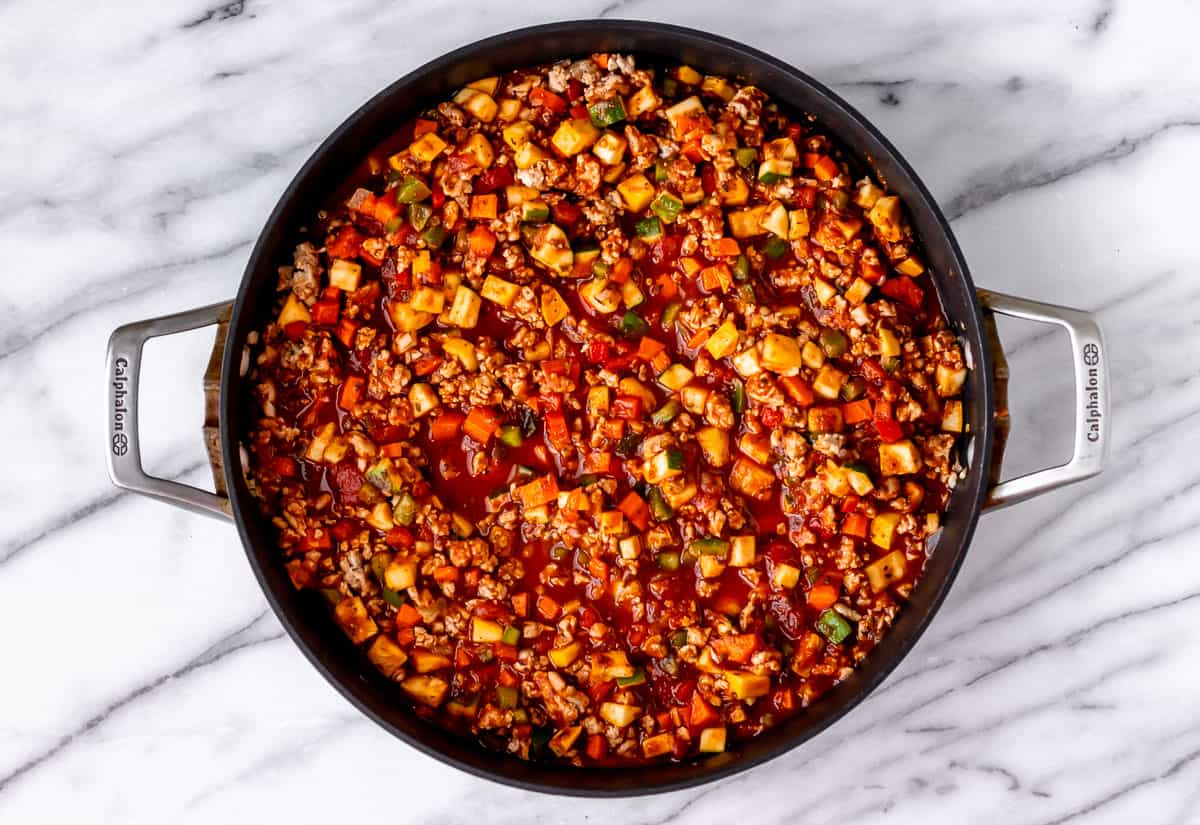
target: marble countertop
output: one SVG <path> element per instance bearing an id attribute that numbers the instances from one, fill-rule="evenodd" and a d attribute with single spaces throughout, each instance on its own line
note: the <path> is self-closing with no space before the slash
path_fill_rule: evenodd
<path id="1" fill-rule="evenodd" d="M 383 816 L 428 823 L 709 823 L 744 818 L 748 799 L 759 822 L 1200 823 L 1200 567 L 1195 556 L 1200 525 L 1200 281 L 1195 199 L 1200 138 L 1200 76 L 1193 64 L 1200 9 L 1194 2 L 1111 0 L 803 4 L 602 0 L 555 7 L 551 17 L 608 16 L 664 20 L 721 33 L 768 51 L 822 79 L 873 119 L 910 159 L 947 211 L 980 286 L 1097 312 L 1107 336 L 1114 389 L 1110 467 L 1102 477 L 984 517 L 952 595 L 914 651 L 871 698 L 815 741 L 765 766 L 703 789 L 627 801 L 571 800 L 525 793 L 477 780 L 423 757 L 362 718 L 304 661 L 265 606 L 232 527 L 114 490 L 103 471 L 105 339 L 118 324 L 232 297 L 253 240 L 280 192 L 317 143 L 373 92 L 431 57 L 485 35 L 549 19 L 533 3 L 208 0 L 73 5 L 11 0 L 0 4 L 0 290 L 0 423 L 9 440 L 0 481 L 0 626 L 5 627 L 0 694 L 0 822 L 366 822 Z M 211 331 L 155 342 L 147 349 L 142 406 L 145 460 L 152 472 L 204 484 L 200 381 Z M 1012 368 L 1010 474 L 1065 458 L 1072 424 L 1066 339 L 1032 324 L 1002 324 Z"/>

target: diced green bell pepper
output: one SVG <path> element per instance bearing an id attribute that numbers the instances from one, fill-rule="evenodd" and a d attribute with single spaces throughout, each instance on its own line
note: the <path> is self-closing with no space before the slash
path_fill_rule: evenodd
<path id="1" fill-rule="evenodd" d="M 407 204 L 422 201 L 431 196 L 433 191 L 420 179 L 411 175 L 405 177 L 396 189 L 396 198 L 398 202 Z"/>
<path id="2" fill-rule="evenodd" d="M 846 640 L 852 632 L 852 628 L 849 622 L 833 609 L 827 609 L 821 613 L 816 623 L 816 630 L 828 640 L 836 644 L 840 644 Z"/>
<path id="3" fill-rule="evenodd" d="M 507 425 L 500 428 L 499 433 L 499 440 L 504 444 L 511 447 L 518 447 L 523 444 L 524 438 L 520 427 L 513 425 Z"/>
<path id="4" fill-rule="evenodd" d="M 651 487 L 648 492 L 648 505 L 652 515 L 656 521 L 662 522 L 670 519 L 674 514 L 672 509 L 666 501 L 664 496 L 658 487 Z"/>
<path id="5" fill-rule="evenodd" d="M 618 122 L 626 119 L 627 115 L 620 97 L 615 97 L 609 100 L 593 103 L 587 107 L 591 121 L 597 128 L 604 128 Z"/>
<path id="6" fill-rule="evenodd" d="M 680 403 L 675 399 L 670 399 L 651 415 L 651 421 L 655 426 L 664 427 L 674 419 L 682 409 Z"/>
<path id="7" fill-rule="evenodd" d="M 418 232 L 423 230 L 426 226 L 432 214 L 432 208 L 426 204 L 420 203 L 413 203 L 408 205 L 407 210 L 408 221 L 411 227 Z"/>
<path id="8" fill-rule="evenodd" d="M 728 556 L 730 544 L 727 540 L 712 537 L 691 541 L 689 548 L 700 554 L 722 557 Z"/>
<path id="9" fill-rule="evenodd" d="M 680 554 L 676 551 L 664 551 L 659 553 L 655 556 L 655 560 L 658 567 L 663 570 L 670 572 L 677 571 L 680 566 Z"/>
<path id="10" fill-rule="evenodd" d="M 782 239 L 777 237 L 773 237 L 768 240 L 764 246 L 763 251 L 766 256 L 774 260 L 780 258 L 788 251 L 789 247 L 788 243 Z"/>
<path id="11" fill-rule="evenodd" d="M 645 335 L 648 331 L 648 326 L 644 319 L 631 310 L 626 312 L 622 319 L 620 327 L 623 335 L 628 338 L 639 338 Z"/>
<path id="12" fill-rule="evenodd" d="M 672 223 L 677 220 L 683 209 L 683 202 L 678 198 L 667 192 L 661 192 L 650 205 L 650 210 L 656 214 L 663 221 L 667 223 Z"/>

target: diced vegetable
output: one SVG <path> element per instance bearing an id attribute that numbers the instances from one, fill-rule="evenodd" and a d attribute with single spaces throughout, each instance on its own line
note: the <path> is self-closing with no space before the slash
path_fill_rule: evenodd
<path id="1" fill-rule="evenodd" d="M 632 212 L 636 213 L 641 212 L 647 208 L 654 197 L 654 186 L 643 174 L 637 174 L 627 178 L 616 186 L 624 201 L 627 208 Z"/>
<path id="2" fill-rule="evenodd" d="M 872 519 L 870 529 L 870 537 L 873 544 L 886 550 L 891 548 L 900 518 L 899 513 L 889 511 L 877 515 Z"/>
<path id="3" fill-rule="evenodd" d="M 646 239 L 655 239 L 661 237 L 663 230 L 661 220 L 656 216 L 651 216 L 635 222 L 635 231 L 638 237 Z"/>
<path id="4" fill-rule="evenodd" d="M 921 455 L 912 440 L 903 440 L 892 443 L 879 444 L 879 459 L 880 471 L 884 476 L 893 475 L 910 474 L 918 471 L 922 465 Z"/>
<path id="5" fill-rule="evenodd" d="M 764 244 L 763 252 L 769 259 L 779 259 L 788 251 L 789 247 L 788 242 L 778 237 L 773 237 Z"/>
<path id="6" fill-rule="evenodd" d="M 599 713 L 600 717 L 610 724 L 620 728 L 626 727 L 634 722 L 641 714 L 641 709 L 636 706 L 612 702 L 605 702 L 600 705 Z"/>
<path id="7" fill-rule="evenodd" d="M 877 593 L 885 590 L 891 583 L 904 577 L 906 572 L 906 560 L 904 554 L 897 550 L 889 553 L 866 567 L 865 571 L 872 587 Z"/>
<path id="8" fill-rule="evenodd" d="M 849 622 L 833 609 L 826 609 L 819 617 L 816 624 L 816 628 L 819 633 L 834 644 L 841 644 L 854 632 Z"/>
<path id="9" fill-rule="evenodd" d="M 726 729 L 724 726 L 707 728 L 701 731 L 699 742 L 699 751 L 702 753 L 720 753 L 725 751 L 726 747 Z"/>
<path id="10" fill-rule="evenodd" d="M 768 676 L 741 671 L 730 671 L 724 675 L 730 690 L 735 699 L 750 699 L 766 695 L 770 689 L 770 680 Z"/>
<path id="11" fill-rule="evenodd" d="M 438 707 L 444 701 L 450 685 L 441 678 L 425 675 L 414 675 L 405 679 L 400 683 L 403 690 L 414 700 L 431 707 Z"/>
<path id="12" fill-rule="evenodd" d="M 596 127 L 604 128 L 626 119 L 626 114 L 624 106 L 619 96 L 608 100 L 596 102 L 588 106 L 588 110 L 591 121 Z"/>
<path id="13" fill-rule="evenodd" d="M 562 122 L 557 129 L 551 139 L 552 144 L 565 156 L 570 157 L 576 155 L 592 146 L 600 136 L 600 132 L 590 120 L 581 118 Z"/>
<path id="14" fill-rule="evenodd" d="M 679 216 L 683 208 L 683 202 L 671 194 L 663 191 L 651 202 L 650 208 L 661 220 L 667 223 L 674 223 Z"/>
<path id="15" fill-rule="evenodd" d="M 453 303 L 446 317 L 446 321 L 451 325 L 463 328 L 473 328 L 477 325 L 481 308 L 481 297 L 468 287 L 460 284 L 455 293 Z"/>
<path id="16" fill-rule="evenodd" d="M 697 431 L 696 436 L 697 440 L 700 445 L 706 461 L 712 466 L 718 468 L 725 466 L 728 462 L 730 457 L 729 435 L 726 430 L 711 426 L 706 426 Z"/>

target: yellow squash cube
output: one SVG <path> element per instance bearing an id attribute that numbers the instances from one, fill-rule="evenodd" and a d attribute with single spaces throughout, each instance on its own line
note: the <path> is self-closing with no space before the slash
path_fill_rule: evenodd
<path id="1" fill-rule="evenodd" d="M 633 212 L 640 212 L 647 208 L 654 197 L 655 192 L 653 184 L 642 174 L 637 174 L 624 179 L 617 187 L 628 209 Z"/>

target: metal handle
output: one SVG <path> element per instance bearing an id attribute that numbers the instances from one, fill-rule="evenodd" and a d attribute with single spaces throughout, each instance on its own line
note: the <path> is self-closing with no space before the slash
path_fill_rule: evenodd
<path id="1" fill-rule="evenodd" d="M 990 509 L 1006 506 L 1045 492 L 1092 477 L 1102 470 L 1107 453 L 1109 404 L 1108 373 L 1105 349 L 1099 326 L 1091 314 L 1077 310 L 1033 301 L 983 290 L 977 290 L 982 306 L 990 312 L 1063 327 L 1068 333 L 1073 356 L 1075 384 L 1075 430 L 1073 455 L 1067 463 L 996 483 L 990 489 L 986 505 Z"/>
<path id="2" fill-rule="evenodd" d="M 227 496 L 149 475 L 142 468 L 138 424 L 139 377 L 143 345 L 150 338 L 182 332 L 227 321 L 232 305 L 229 301 L 188 311 L 125 325 L 115 330 L 110 338 L 107 353 L 107 373 L 109 385 L 107 465 L 111 480 L 118 487 L 162 500 L 201 514 L 228 519 L 231 515 Z"/>

